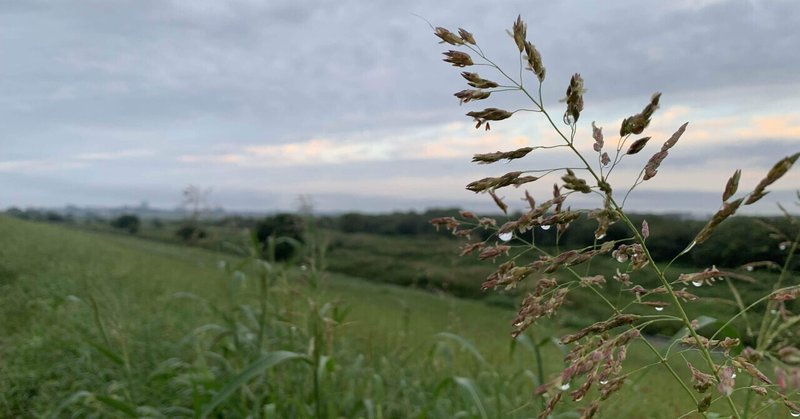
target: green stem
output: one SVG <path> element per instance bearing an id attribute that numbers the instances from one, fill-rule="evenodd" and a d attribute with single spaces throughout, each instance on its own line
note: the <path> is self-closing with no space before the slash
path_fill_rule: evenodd
<path id="1" fill-rule="evenodd" d="M 767 307 L 764 313 L 761 324 L 757 341 L 757 350 L 760 351 L 767 349 L 766 340 L 767 332 L 771 329 L 774 324 L 774 322 L 768 326 L 768 321 L 773 317 L 771 312 L 776 309 L 779 303 L 778 301 L 771 301 L 767 303 Z M 773 287 L 773 292 L 779 289 L 789 270 L 790 264 L 797 249 L 798 243 L 800 240 L 800 230 L 792 243 L 792 246 L 786 259 L 781 272 L 777 281 Z"/>

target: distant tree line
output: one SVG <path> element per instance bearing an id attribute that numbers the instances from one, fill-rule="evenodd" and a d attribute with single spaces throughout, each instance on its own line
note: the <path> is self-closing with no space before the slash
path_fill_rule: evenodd
<path id="1" fill-rule="evenodd" d="M 794 238 L 796 228 L 785 217 L 767 217 L 735 216 L 723 223 L 709 240 L 684 257 L 685 262 L 698 266 L 735 267 L 751 261 L 769 260 L 781 263 L 786 253 L 780 246 L 775 230 Z M 365 214 L 352 212 L 339 215 L 317 217 L 313 220 L 320 228 L 347 233 L 361 233 L 391 236 L 422 237 L 428 236 L 455 237 L 444 232 L 437 232 L 429 222 L 433 218 L 458 214 L 457 208 L 443 208 L 419 212 L 397 212 L 386 214 Z M 192 219 L 177 223 L 166 224 L 158 219 L 151 220 L 152 227 L 157 229 L 174 228 L 175 236 L 186 242 L 196 242 L 209 236 L 209 226 L 253 230 L 264 247 L 268 237 L 287 237 L 302 244 L 308 218 L 289 213 L 280 213 L 264 217 L 231 216 L 212 220 Z M 638 225 L 646 218 L 651 232 L 648 241 L 652 256 L 659 261 L 668 261 L 685 248 L 706 222 L 677 215 L 650 215 L 632 215 L 632 221 Z M 559 240 L 560 244 L 572 248 L 592 245 L 596 221 L 582 217 L 571 224 Z M 76 221 L 71 217 L 45 210 L 9 208 L 5 213 L 21 219 L 63 223 Z M 108 223 L 113 227 L 133 233 L 141 230 L 143 224 L 136 215 L 125 214 L 109 221 L 93 220 L 87 221 Z M 537 228 L 518 236 L 527 241 L 533 240 L 539 245 L 549 247 L 557 245 L 555 229 L 544 230 Z M 618 240 L 631 236 L 620 223 L 610 226 L 604 239 Z M 287 259 L 293 254 L 292 245 L 283 242 L 276 247 L 276 258 L 283 260 Z M 490 230 L 478 229 L 474 239 L 491 240 L 494 233 Z M 796 258 L 792 269 L 800 269 L 800 258 Z M 495 216 L 500 224 L 506 220 Z M 514 219 L 519 215 L 510 215 L 508 219 Z"/>
<path id="2" fill-rule="evenodd" d="M 764 217 L 736 216 L 723 223 L 711 238 L 686 256 L 686 261 L 698 266 L 709 266 L 713 264 L 726 267 L 735 267 L 751 261 L 765 260 L 782 261 L 786 253 L 772 229 L 777 229 L 794 238 L 789 221 L 782 217 Z M 411 236 L 430 235 L 449 236 L 443 232 L 437 232 L 429 222 L 430 218 L 458 214 L 458 209 L 434 209 L 424 212 L 401 212 L 375 215 L 348 213 L 337 216 L 324 217 L 320 220 L 321 226 L 347 233 L 366 233 L 384 235 Z M 632 215 L 632 221 L 639 225 L 646 219 L 651 232 L 648 242 L 652 256 L 659 261 L 668 261 L 683 250 L 707 222 L 678 215 L 652 215 Z M 560 244 L 572 248 L 592 245 L 597 222 L 582 217 L 571 224 L 559 240 Z M 556 229 L 544 230 L 537 228 L 519 236 L 526 241 L 535 240 L 536 244 L 548 247 L 556 246 Z M 617 223 L 610 227 L 604 240 L 617 240 L 631 237 L 624 225 Z M 478 229 L 476 239 L 491 239 L 493 231 Z M 515 219 L 519 215 L 511 215 L 508 219 Z M 505 221 L 498 217 L 499 224 Z M 796 262 L 795 267 L 800 267 L 800 263 Z"/>

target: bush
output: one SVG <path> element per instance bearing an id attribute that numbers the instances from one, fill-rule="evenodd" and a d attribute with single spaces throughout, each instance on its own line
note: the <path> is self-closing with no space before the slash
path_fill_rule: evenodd
<path id="1" fill-rule="evenodd" d="M 185 241 L 193 241 L 206 238 L 208 235 L 206 231 L 203 228 L 192 223 L 187 223 L 180 226 L 176 232 L 176 235 Z"/>
<path id="2" fill-rule="evenodd" d="M 302 243 L 305 230 L 305 224 L 302 218 L 292 214 L 283 213 L 270 217 L 265 218 L 256 224 L 255 231 L 256 237 L 262 248 L 266 253 L 267 245 L 267 240 L 271 237 L 275 239 L 284 238 L 292 239 Z M 295 255 L 295 246 L 288 242 L 284 241 L 279 241 L 275 247 L 275 259 L 282 261 L 288 260 Z M 269 255 L 264 254 L 265 257 Z"/>
<path id="3" fill-rule="evenodd" d="M 127 230 L 130 234 L 134 234 L 138 232 L 140 224 L 140 219 L 135 215 L 129 214 L 125 214 L 118 217 L 111 221 L 111 226 L 118 229 Z"/>

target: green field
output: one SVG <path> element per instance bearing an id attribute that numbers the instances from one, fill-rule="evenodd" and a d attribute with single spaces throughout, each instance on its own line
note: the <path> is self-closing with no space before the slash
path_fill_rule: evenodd
<path id="1" fill-rule="evenodd" d="M 563 369 L 561 349 L 549 342 L 548 336 L 573 324 L 586 324 L 593 308 L 573 299 L 561 323 L 543 323 L 512 344 L 510 323 L 515 312 L 501 304 L 455 298 L 443 293 L 412 289 L 352 277 L 239 259 L 228 254 L 100 232 L 89 232 L 63 226 L 22 221 L 0 216 L 0 417 L 282 417 L 369 418 L 536 417 L 543 401 L 531 395 L 543 373 L 545 380 Z M 691 401 L 663 367 L 635 370 L 657 360 L 641 342 L 633 346 L 626 365 L 634 371 L 624 386 L 630 386 L 604 403 L 599 418 L 674 418 L 694 409 Z M 594 398 L 592 391 L 583 402 L 563 404 L 556 417 L 579 417 L 578 409 Z M 418 254 L 389 255 L 403 270 L 407 259 L 414 270 L 425 270 Z M 333 265 L 355 263 L 332 250 Z M 361 260 L 366 269 L 381 269 L 377 261 Z M 683 374 L 686 364 L 678 357 L 674 367 Z M 714 403 L 712 410 L 726 412 L 723 403 Z M 446 274 L 447 266 L 441 266 L 430 275 Z M 538 342 L 542 359 L 538 362 L 534 342 Z M 483 278 L 470 278 L 477 286 Z"/>

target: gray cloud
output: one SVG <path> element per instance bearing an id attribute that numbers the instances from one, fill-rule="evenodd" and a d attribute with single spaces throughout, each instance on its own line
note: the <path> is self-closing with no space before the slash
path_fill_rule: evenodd
<path id="1" fill-rule="evenodd" d="M 468 165 L 426 161 L 380 162 L 300 168 L 248 169 L 229 166 L 187 166 L 175 160 L 182 154 L 225 153 L 250 145 L 278 144 L 324 137 L 344 138 L 413 130 L 466 119 L 450 94 L 464 87 L 458 71 L 440 61 L 445 45 L 438 45 L 426 23 L 412 14 L 419 14 L 439 26 L 468 28 L 500 64 L 516 66 L 515 50 L 505 31 L 519 12 L 529 22 L 528 35 L 541 51 L 549 72 L 544 91 L 556 110 L 570 75 L 580 70 L 587 82 L 587 106 L 620 116 L 638 111 L 653 90 L 662 90 L 667 101 L 711 108 L 732 106 L 733 98 L 747 102 L 734 105 L 746 113 L 800 94 L 796 69 L 800 67 L 798 55 L 789 53 L 800 42 L 798 6 L 790 0 L 754 1 L 661 2 L 645 6 L 633 0 L 612 3 L 516 1 L 489 6 L 478 0 L 451 2 L 338 1 L 117 1 L 51 2 L 53 1 L 0 2 L 0 36 L 4 58 L 0 64 L 1 161 L 40 160 L 44 162 L 67 160 L 76 155 L 146 149 L 152 153 L 146 162 L 136 159 L 71 168 L 33 180 L 30 173 L 4 174 L 4 186 L 23 202 L 54 204 L 75 200 L 55 186 L 60 180 L 81 190 L 80 199 L 123 202 L 118 185 L 144 185 L 140 190 L 128 189 L 135 198 L 162 202 L 186 184 L 224 180 L 230 191 L 225 197 L 246 207 L 257 202 L 246 199 L 259 176 L 290 184 L 313 176 L 352 182 L 356 190 L 361 178 L 461 175 L 468 181 L 478 173 Z M 721 150 L 697 149 L 719 158 L 754 152 L 772 160 L 774 147 L 746 149 L 734 144 Z M 423 205 L 409 197 L 387 195 L 363 205 L 372 209 L 395 205 Z M 680 167 L 702 164 L 704 156 L 675 154 L 672 164 Z M 790 153 L 794 142 L 775 142 L 782 153 Z M 498 96 L 500 103 L 516 106 L 522 101 Z M 329 198 L 331 208 L 353 201 Z M 266 198 L 256 206 L 271 205 Z M 47 192 L 32 193 L 34 187 Z"/>

